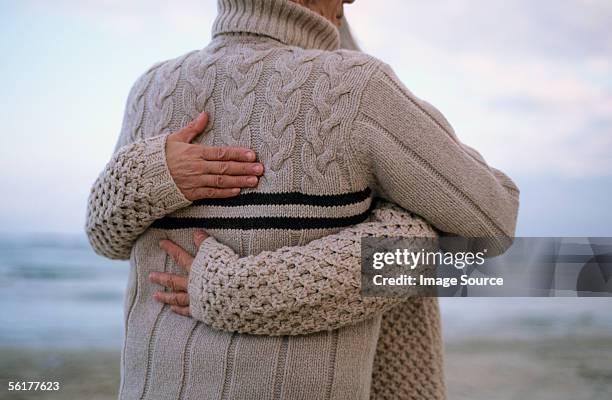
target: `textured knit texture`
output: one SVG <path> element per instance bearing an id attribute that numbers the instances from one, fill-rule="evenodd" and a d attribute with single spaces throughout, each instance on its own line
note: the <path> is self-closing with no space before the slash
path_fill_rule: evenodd
<path id="1" fill-rule="evenodd" d="M 287 247 L 241 258 L 229 247 L 210 237 L 202 243 L 192 267 L 189 282 L 189 290 L 192 300 L 191 314 L 197 319 L 219 329 L 247 333 L 269 335 L 292 335 L 313 333 L 325 329 L 335 329 L 367 319 L 374 313 L 385 311 L 401 302 L 397 299 L 368 297 L 364 298 L 359 295 L 361 278 L 361 238 L 386 236 L 403 237 L 436 237 L 436 233 L 425 221 L 389 203 L 383 203 L 374 210 L 369 221 L 314 241 L 302 247 Z"/>
<path id="2" fill-rule="evenodd" d="M 87 232 L 95 251 L 112 258 L 130 258 L 131 266 L 125 307 L 126 335 L 122 358 L 121 399 L 183 398 L 230 399 L 357 399 L 374 398 L 438 399 L 444 396 L 438 307 L 434 299 L 393 300 L 363 299 L 358 295 L 358 236 L 366 234 L 430 235 L 434 232 L 422 219 L 441 231 L 459 235 L 491 238 L 492 248 L 503 249 L 513 236 L 518 205 L 518 189 L 504 174 L 488 166 L 476 151 L 460 143 L 448 123 L 437 110 L 408 91 L 387 65 L 365 54 L 337 49 L 339 41 L 337 29 L 319 16 L 284 0 L 221 0 L 210 46 L 154 66 L 137 81 L 129 96 L 124 123 L 115 154 L 92 188 L 88 209 Z M 200 111 L 209 111 L 212 123 L 200 143 L 251 147 L 267 169 L 258 187 L 234 199 L 188 202 L 172 181 L 164 161 L 165 137 L 195 119 Z M 170 239 L 197 255 L 189 285 L 194 319 L 180 317 L 151 298 L 161 288 L 147 281 L 150 271 L 182 272 L 157 246 L 162 238 Z M 385 205 L 369 216 L 373 196 L 384 198 L 421 217 Z M 204 228 L 215 238 L 207 240 L 196 250 L 191 235 L 196 228 Z"/>

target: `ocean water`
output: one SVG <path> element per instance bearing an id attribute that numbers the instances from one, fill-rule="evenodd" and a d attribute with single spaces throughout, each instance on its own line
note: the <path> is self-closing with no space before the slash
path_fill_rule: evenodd
<path id="1" fill-rule="evenodd" d="M 111 348 L 120 346 L 122 338 L 122 304 L 129 263 L 108 260 L 98 256 L 90 248 L 84 236 L 36 235 L 26 235 L 15 238 L 3 237 L 0 243 L 0 302 L 2 309 L 0 316 L 0 346 L 53 347 L 78 347 Z"/>
<path id="2" fill-rule="evenodd" d="M 123 331 L 122 321 L 123 297 L 129 266 L 127 262 L 111 261 L 98 256 L 90 248 L 84 236 L 50 235 L 24 235 L 17 237 L 0 237 L 0 347 L 26 347 L 119 349 L 121 344 Z M 612 298 L 546 298 L 542 299 L 524 298 L 501 299 L 465 298 L 441 299 L 444 337 L 447 342 L 478 338 L 497 339 L 518 339 L 525 340 L 559 336 L 612 336 Z"/>

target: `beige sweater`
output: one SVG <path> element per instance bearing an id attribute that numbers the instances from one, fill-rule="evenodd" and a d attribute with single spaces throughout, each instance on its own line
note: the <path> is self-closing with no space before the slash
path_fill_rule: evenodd
<path id="1" fill-rule="evenodd" d="M 128 98 L 125 117 L 116 152 L 92 188 L 87 214 L 87 233 L 96 252 L 111 258 L 130 258 L 131 265 L 125 307 L 126 328 L 122 362 L 121 399 L 180 398 L 235 399 L 423 399 L 444 399 L 439 317 L 436 299 L 412 299 L 404 301 L 359 297 L 359 242 L 361 235 L 435 235 L 437 230 L 459 235 L 491 238 L 493 247 L 505 248 L 514 232 L 519 191 L 508 177 L 487 165 L 477 152 L 460 143 L 447 121 L 434 107 L 415 97 L 383 62 L 364 54 L 340 49 L 337 29 L 321 17 L 285 0 L 219 0 L 219 13 L 213 29 L 213 39 L 209 47 L 154 66 L 137 81 Z M 267 170 L 258 187 L 230 200 L 187 201 L 172 180 L 165 164 L 164 145 L 167 134 L 181 128 L 205 109 L 211 116 L 210 130 L 199 139 L 206 144 L 253 147 Z M 193 319 L 180 317 L 151 298 L 158 287 L 147 281 L 150 271 L 181 272 L 157 245 L 165 237 L 197 254 L 189 281 Z M 195 250 L 191 233 L 200 227 L 213 235 Z M 386 203 L 370 213 L 374 196 L 391 201 L 413 214 Z"/>

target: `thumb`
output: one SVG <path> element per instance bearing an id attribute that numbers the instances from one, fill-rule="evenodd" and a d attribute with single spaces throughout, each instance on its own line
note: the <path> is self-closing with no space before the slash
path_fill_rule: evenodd
<path id="1" fill-rule="evenodd" d="M 194 241 L 196 245 L 197 249 L 198 247 L 198 250 L 204 240 L 210 236 L 203 230 L 199 230 L 195 232 L 194 233 Z"/>
<path id="2" fill-rule="evenodd" d="M 203 112 L 198 115 L 198 117 L 188 125 L 182 129 L 176 132 L 169 135 L 168 140 L 173 141 L 188 143 L 192 142 L 199 134 L 203 132 L 206 127 L 208 123 L 208 113 Z"/>

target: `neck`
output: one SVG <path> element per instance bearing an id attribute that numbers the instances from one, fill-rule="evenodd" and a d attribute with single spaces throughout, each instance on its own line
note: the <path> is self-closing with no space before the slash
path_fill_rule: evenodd
<path id="1" fill-rule="evenodd" d="M 244 33 L 261 35 L 270 37 L 287 45 L 311 49 L 332 50 L 338 49 L 340 44 L 340 38 L 338 30 L 330 21 L 306 8 L 287 0 L 218 0 L 218 14 L 213 26 L 212 37 L 225 34 Z"/>

